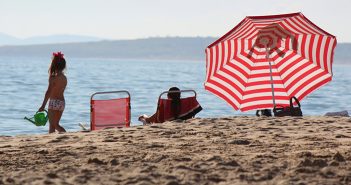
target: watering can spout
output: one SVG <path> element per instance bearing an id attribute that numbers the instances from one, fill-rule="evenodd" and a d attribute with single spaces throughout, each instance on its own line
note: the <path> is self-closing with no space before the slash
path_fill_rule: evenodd
<path id="1" fill-rule="evenodd" d="M 35 117 L 30 118 L 26 117 L 24 117 L 24 119 L 29 121 L 33 123 L 34 124 L 36 124 L 35 121 L 31 120 Z"/>

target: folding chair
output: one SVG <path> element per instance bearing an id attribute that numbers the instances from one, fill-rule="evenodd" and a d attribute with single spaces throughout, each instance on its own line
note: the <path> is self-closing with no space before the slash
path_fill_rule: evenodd
<path id="1" fill-rule="evenodd" d="M 172 121 L 170 120 L 180 119 L 184 120 L 192 118 L 199 112 L 203 109 L 202 108 L 198 102 L 196 98 L 197 93 L 193 90 L 182 90 L 178 91 L 166 91 L 161 93 L 158 100 L 157 115 L 157 123 L 162 123 L 166 121 Z M 183 98 L 180 99 L 180 112 L 178 116 L 176 118 L 173 114 L 172 116 L 171 108 L 171 104 L 172 100 L 162 98 L 163 95 L 167 93 L 180 93 L 189 92 L 193 92 L 194 96 Z"/>
<path id="2" fill-rule="evenodd" d="M 109 92 L 97 92 L 92 95 L 90 100 L 91 104 L 91 130 L 98 130 L 108 128 L 119 127 L 129 127 L 130 125 L 131 110 L 130 101 L 130 93 L 127 91 L 111 91 Z M 112 96 L 112 94 L 117 95 L 121 95 L 125 94 L 126 97 L 120 98 L 114 98 L 102 99 L 101 97 L 108 96 Z M 98 95 L 100 98 L 96 98 Z"/>

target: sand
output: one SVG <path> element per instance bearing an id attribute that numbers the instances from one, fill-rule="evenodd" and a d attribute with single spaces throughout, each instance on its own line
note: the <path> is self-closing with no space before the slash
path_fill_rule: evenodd
<path id="1" fill-rule="evenodd" d="M 241 116 L 241 117 L 193 119 L 183 122 L 175 122 L 146 126 L 140 126 L 123 129 L 112 129 L 100 131 L 58 134 L 8 137 L 0 136 L 0 184 L 165 184 L 169 185 L 186 184 L 351 184 L 351 118 L 341 117 L 313 117 L 295 118 L 291 117 L 277 118 L 264 118 Z"/>

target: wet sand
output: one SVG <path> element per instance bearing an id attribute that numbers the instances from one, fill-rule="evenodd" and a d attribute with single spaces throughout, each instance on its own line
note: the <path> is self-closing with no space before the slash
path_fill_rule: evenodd
<path id="1" fill-rule="evenodd" d="M 195 119 L 147 126 L 140 126 L 123 129 L 112 129 L 100 131 L 44 135 L 20 136 L 12 137 L 0 136 L 0 184 L 165 184 L 169 185 L 186 184 L 351 184 L 351 117 L 313 117 L 295 118 L 291 117 L 277 118 L 263 118 L 242 116 L 240 117 Z"/>

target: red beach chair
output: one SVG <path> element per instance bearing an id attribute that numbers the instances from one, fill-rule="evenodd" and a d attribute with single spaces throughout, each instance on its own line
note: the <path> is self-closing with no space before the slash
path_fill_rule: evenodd
<path id="1" fill-rule="evenodd" d="M 163 99 L 162 96 L 163 95 L 167 93 L 172 93 L 172 91 L 168 91 L 162 92 L 159 97 L 158 101 L 157 114 L 157 123 L 162 123 L 166 121 L 172 121 L 170 120 L 180 119 L 184 120 L 192 118 L 199 112 L 203 109 L 202 108 L 198 102 L 196 98 L 196 92 L 193 90 L 181 90 L 180 93 L 187 92 L 193 92 L 194 96 L 183 98 L 180 99 L 180 112 L 177 118 L 176 116 L 172 115 L 171 108 L 171 100 L 169 99 Z M 180 92 L 178 91 L 173 91 L 174 92 Z"/>
<path id="2" fill-rule="evenodd" d="M 127 91 L 112 91 L 110 92 L 98 92 L 94 93 L 91 97 L 91 130 L 98 130 L 107 128 L 118 127 L 130 127 L 130 116 L 131 112 L 130 107 L 130 93 Z M 112 94 L 120 96 L 124 94 L 127 96 L 122 98 L 103 99 L 100 97 L 108 96 L 112 96 Z M 99 99 L 95 98 L 99 95 Z"/>

